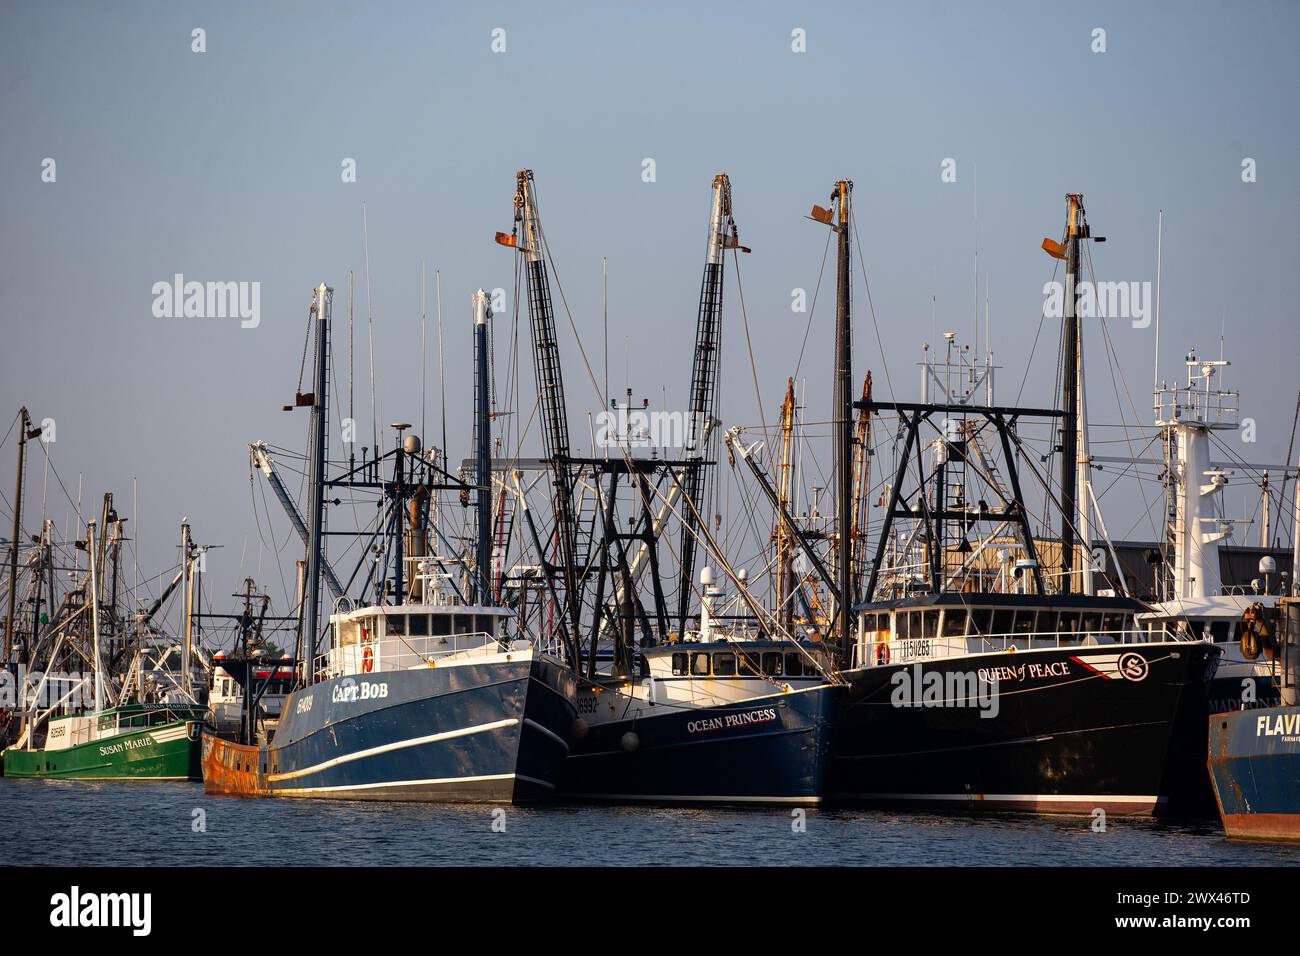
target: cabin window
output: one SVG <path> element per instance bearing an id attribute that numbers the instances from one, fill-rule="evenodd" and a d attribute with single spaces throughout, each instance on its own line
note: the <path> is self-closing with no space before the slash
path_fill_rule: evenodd
<path id="1" fill-rule="evenodd" d="M 1012 631 L 1017 636 L 1022 636 L 1034 633 L 1036 621 L 1036 612 L 1032 611 L 1021 611 L 1017 613 Z"/>
<path id="2" fill-rule="evenodd" d="M 739 655 L 739 675 L 749 677 L 757 676 L 759 669 L 759 660 L 758 655 L 753 655 L 742 652 Z"/>
<path id="3" fill-rule="evenodd" d="M 1061 640 L 1074 640 L 1079 629 L 1081 614 L 1077 611 L 1061 612 L 1058 627 Z"/>
<path id="4" fill-rule="evenodd" d="M 495 635 L 497 618 L 492 615 L 479 615 L 477 619 L 478 622 L 477 627 L 479 631 L 491 635 Z"/>
<path id="5" fill-rule="evenodd" d="M 804 675 L 804 662 L 798 653 L 786 653 L 784 663 L 786 676 L 793 677 L 800 677 Z"/>
<path id="6" fill-rule="evenodd" d="M 905 639 L 910 637 L 909 617 L 906 613 L 898 613 L 896 616 L 896 627 L 895 636 L 900 639 Z"/>
<path id="7" fill-rule="evenodd" d="M 459 614 L 455 615 L 453 629 L 455 634 L 461 635 L 470 633 L 473 626 L 473 617 L 470 615 Z"/>
<path id="8" fill-rule="evenodd" d="M 966 614 L 964 610 L 949 609 L 944 612 L 941 636 L 946 637 L 961 637 L 965 634 Z"/>
<path id="9" fill-rule="evenodd" d="M 976 608 L 970 610 L 969 614 L 970 620 L 970 633 L 973 635 L 981 635 L 989 633 L 991 627 L 993 614 L 992 609 L 984 608 Z"/>
<path id="10" fill-rule="evenodd" d="M 1124 615 L 1117 613 L 1107 613 L 1103 615 L 1103 628 L 1105 632 L 1112 634 L 1116 634 L 1124 629 Z"/>
<path id="11" fill-rule="evenodd" d="M 115 729 L 116 719 L 116 714 L 106 714 L 99 717 L 98 722 L 98 729 L 101 730 Z"/>
<path id="12" fill-rule="evenodd" d="M 699 652 L 692 654 L 691 669 L 692 676 L 708 676 L 710 667 L 710 655 L 706 652 Z"/>
<path id="13" fill-rule="evenodd" d="M 432 616 L 432 625 L 428 633 L 432 636 L 441 637 L 448 636 L 451 632 L 451 616 L 442 614 L 436 614 Z"/>
<path id="14" fill-rule="evenodd" d="M 1224 620 L 1211 621 L 1210 627 L 1212 639 L 1215 643 L 1223 643 L 1227 641 L 1229 635 L 1230 623 Z"/>
<path id="15" fill-rule="evenodd" d="M 428 615 L 422 614 L 410 615 L 407 620 L 407 632 L 411 636 L 421 637 L 429 635 L 429 620 Z"/>
<path id="16" fill-rule="evenodd" d="M 688 655 L 685 653 L 674 653 L 672 656 L 672 673 L 676 676 L 684 676 L 688 675 Z"/>
<path id="17" fill-rule="evenodd" d="M 1000 636 L 1005 636 L 1011 634 L 1012 630 L 1013 620 L 1015 611 L 1007 609 L 998 609 L 994 613 L 991 633 Z"/>
<path id="18" fill-rule="evenodd" d="M 736 675 L 736 656 L 732 653 L 716 653 L 713 659 L 713 667 L 715 676 L 719 676 L 728 677 Z"/>
<path id="19" fill-rule="evenodd" d="M 873 632 L 877 630 L 877 615 L 873 613 L 871 614 L 864 614 L 861 619 L 861 626 L 864 631 L 869 632 Z"/>
<path id="20" fill-rule="evenodd" d="M 927 638 L 932 638 L 936 636 L 938 632 L 940 614 L 940 610 L 926 610 L 921 613 L 922 630 L 919 636 Z"/>
<path id="21" fill-rule="evenodd" d="M 1101 629 L 1102 615 L 1098 612 L 1085 612 L 1081 618 L 1081 632 L 1089 634 L 1097 634 Z"/>
<path id="22" fill-rule="evenodd" d="M 781 676 L 783 672 L 783 655 L 778 652 L 765 652 L 762 656 L 762 668 L 765 674 L 769 676 Z"/>
<path id="23" fill-rule="evenodd" d="M 406 630 L 406 621 L 404 615 L 396 614 L 386 616 L 386 633 L 390 635 L 399 636 L 404 635 Z"/>
<path id="24" fill-rule="evenodd" d="M 137 715 L 131 718 L 130 723 L 131 727 L 142 727 L 146 725 L 145 720 L 145 715 Z"/>

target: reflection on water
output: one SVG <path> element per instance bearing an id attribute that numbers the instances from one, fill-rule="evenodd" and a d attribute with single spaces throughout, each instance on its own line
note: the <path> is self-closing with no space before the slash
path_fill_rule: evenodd
<path id="1" fill-rule="evenodd" d="M 807 810 L 802 833 L 789 809 L 682 808 L 555 805 L 535 808 L 223 798 L 206 796 L 198 783 L 144 783 L 0 780 L 0 863 L 46 865 L 441 865 L 1047 865 L 1268 865 L 1300 863 L 1300 847 L 1232 843 L 1223 838 L 1218 822 L 1170 823 L 1112 817 L 1106 833 L 1093 833 L 1089 817 L 943 815 L 846 810 Z"/>

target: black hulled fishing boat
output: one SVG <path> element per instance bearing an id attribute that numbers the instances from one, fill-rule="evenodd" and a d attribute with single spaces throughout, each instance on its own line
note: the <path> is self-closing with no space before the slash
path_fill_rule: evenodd
<path id="1" fill-rule="evenodd" d="M 896 462 L 876 551 L 845 663 L 849 697 L 834 737 L 829 793 L 833 798 L 885 805 L 962 809 L 1142 813 L 1172 811 L 1203 787 L 1203 726 L 1207 688 L 1220 653 L 1213 643 L 1154 635 L 1134 622 L 1144 605 L 1098 583 L 1093 554 L 1094 508 L 1088 478 L 1086 407 L 1082 398 L 1080 337 L 1075 297 L 1080 243 L 1091 238 L 1080 196 L 1070 194 L 1064 241 L 1044 241 L 1044 249 L 1066 263 L 1060 409 L 997 406 L 993 401 L 991 358 L 980 367 L 975 359 L 925 367 L 923 402 L 859 402 L 870 415 L 897 415 Z M 1060 537 L 1049 541 L 1035 535 L 1021 481 L 1026 472 L 1040 480 L 1043 507 L 1061 514 Z M 1035 422 L 1047 425 L 1047 454 L 1029 444 Z M 1059 451 L 1059 488 L 1041 468 Z"/>

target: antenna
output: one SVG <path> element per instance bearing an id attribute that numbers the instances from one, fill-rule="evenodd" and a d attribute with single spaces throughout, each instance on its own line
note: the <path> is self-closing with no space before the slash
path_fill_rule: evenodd
<path id="1" fill-rule="evenodd" d="M 448 466 L 447 447 L 446 407 L 446 391 L 443 356 L 443 349 L 440 269 L 435 272 L 439 362 L 439 374 L 441 386 L 442 424 L 442 452 L 444 467 Z"/>
<path id="2" fill-rule="evenodd" d="M 607 258 L 602 256 L 602 273 L 604 340 L 604 397 L 607 402 L 609 398 L 609 386 L 608 382 L 609 366 L 608 337 L 608 299 L 607 276 Z"/>
<path id="3" fill-rule="evenodd" d="M 421 319 L 421 416 L 420 435 L 422 439 L 427 438 L 426 423 L 427 400 L 426 395 L 427 363 L 427 293 L 426 262 L 422 259 L 421 265 L 420 284 Z"/>
<path id="4" fill-rule="evenodd" d="M 1153 381 L 1153 395 L 1159 391 L 1159 378 L 1158 373 L 1160 341 L 1161 276 L 1162 272 L 1162 254 L 1163 212 L 1161 208 L 1158 212 L 1157 259 L 1156 290 L 1155 295 L 1155 343 Z"/>
<path id="5" fill-rule="evenodd" d="M 374 356 L 373 331 L 373 303 L 368 241 L 368 220 L 366 206 L 363 201 L 363 238 L 367 291 L 369 354 L 369 370 L 372 411 L 372 442 L 375 454 L 379 456 L 379 450 L 376 403 L 375 395 Z"/>

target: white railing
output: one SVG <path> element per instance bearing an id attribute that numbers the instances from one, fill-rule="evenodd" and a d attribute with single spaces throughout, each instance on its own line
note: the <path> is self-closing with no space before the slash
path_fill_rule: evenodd
<path id="1" fill-rule="evenodd" d="M 884 639 L 871 641 L 860 639 L 854 645 L 852 666 L 856 668 L 941 659 L 975 654 L 1082 647 L 1086 646 L 1143 643 L 1157 641 L 1184 640 L 1159 630 L 1154 632 L 1144 629 L 1108 630 L 1094 630 L 988 634 L 977 634 Z"/>
<path id="2" fill-rule="evenodd" d="M 456 655 L 469 653 L 490 654 L 503 652 L 509 647 L 489 632 L 478 631 L 436 636 L 391 636 L 375 641 L 361 642 L 331 649 L 328 654 L 317 658 L 315 672 L 319 679 L 414 668 Z"/>

